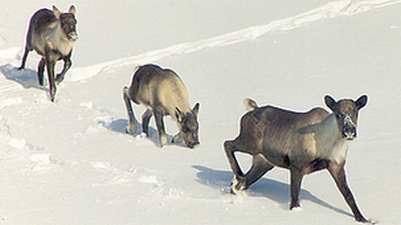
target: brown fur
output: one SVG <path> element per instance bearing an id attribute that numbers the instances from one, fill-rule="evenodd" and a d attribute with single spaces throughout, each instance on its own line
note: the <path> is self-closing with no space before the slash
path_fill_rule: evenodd
<path id="1" fill-rule="evenodd" d="M 143 114 L 143 130 L 148 136 L 148 126 L 151 116 L 154 114 L 159 134 L 160 144 L 163 147 L 167 142 L 167 136 L 164 127 L 163 116 L 170 116 L 177 122 L 180 132 L 174 137 L 173 142 L 179 142 L 183 141 L 191 148 L 199 144 L 198 135 L 198 126 L 197 117 L 199 109 L 199 103 L 196 104 L 192 110 L 189 106 L 187 91 L 183 83 L 176 73 L 169 69 L 164 69 L 155 65 L 150 64 L 138 67 L 134 74 L 131 86 L 123 89 L 123 94 L 129 117 L 129 122 L 127 126 L 127 133 L 135 133 L 138 123 L 132 110 L 131 101 L 145 106 L 149 109 Z"/>
<path id="2" fill-rule="evenodd" d="M 333 111 L 332 115 L 322 108 L 316 108 L 304 113 L 290 111 L 270 106 L 258 107 L 255 101 L 249 99 L 245 100 L 245 104 L 251 111 L 245 114 L 241 119 L 239 136 L 234 140 L 225 142 L 224 146 L 227 157 L 235 176 L 233 182 L 232 190 L 234 193 L 246 189 L 275 166 L 289 169 L 291 174 L 291 209 L 299 206 L 299 194 L 302 180 L 304 175 L 323 169 L 328 169 L 355 216 L 357 221 L 368 222 L 363 216 L 356 205 L 354 198 L 346 183 L 344 166 L 348 147 L 348 142 L 356 137 L 356 128 L 358 112 L 367 103 L 367 96 L 363 96 L 355 101 L 348 99 L 341 100 L 337 102 L 329 96 L 325 96 L 325 104 Z M 245 175 L 240 168 L 234 153 L 238 151 L 249 154 L 253 156 L 253 163 L 249 171 Z"/>
<path id="3" fill-rule="evenodd" d="M 68 13 L 62 13 L 53 5 L 53 11 L 46 9 L 40 9 L 31 17 L 28 31 L 26 39 L 25 51 L 23 57 L 21 65 L 18 69 L 24 69 L 27 58 L 30 51 L 35 50 L 36 53 L 42 56 L 42 58 L 38 65 L 38 80 L 40 85 L 43 85 L 43 76 L 45 65 L 47 68 L 49 81 L 50 97 L 51 101 L 53 101 L 56 93 L 56 87 L 55 83 L 59 83 L 63 81 L 65 74 L 72 65 L 71 58 L 73 43 L 77 40 L 76 25 L 76 21 L 75 17 L 76 11 L 75 6 L 71 5 Z M 55 78 L 55 63 L 59 60 L 64 60 L 64 65 L 63 70 Z"/>

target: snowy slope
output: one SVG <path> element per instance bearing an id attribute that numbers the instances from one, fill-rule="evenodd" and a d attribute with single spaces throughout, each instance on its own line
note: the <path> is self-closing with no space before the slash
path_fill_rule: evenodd
<path id="1" fill-rule="evenodd" d="M 59 86 L 55 104 L 50 102 L 46 89 L 37 85 L 36 68 L 39 57 L 34 53 L 29 54 L 27 70 L 18 72 L 28 19 L 35 9 L 55 3 L 44 0 L 19 3 L 9 0 L 3 0 L 0 9 L 0 178 L 2 185 L 0 195 L 0 223 L 9 224 L 279 224 L 355 224 L 351 212 L 326 171 L 305 177 L 301 197 L 302 211 L 289 212 L 289 173 L 281 168 L 271 171 L 242 195 L 236 197 L 228 193 L 232 174 L 222 150 L 222 141 L 234 138 L 238 132 L 238 120 L 245 111 L 242 101 L 246 97 L 252 97 L 260 104 L 271 104 L 304 112 L 314 106 L 323 106 L 323 95 L 330 94 L 336 98 L 369 96 L 368 106 L 361 111 L 359 122 L 359 138 L 351 144 L 347 162 L 348 181 L 361 209 L 366 216 L 383 224 L 398 224 L 401 218 L 399 204 L 401 200 L 399 171 L 401 172 L 399 98 L 401 91 L 400 67 L 401 51 L 401 0 L 333 1 L 246 1 L 104 1 L 76 1 L 79 39 L 74 48 L 73 67 L 67 74 L 66 80 Z M 162 149 L 158 147 L 158 138 L 154 128 L 150 139 L 141 135 L 133 137 L 124 133 L 127 118 L 121 95 L 122 87 L 130 84 L 133 68 L 149 61 L 173 69 L 181 76 L 189 91 L 191 106 L 200 101 L 200 146 L 192 151 L 184 146 L 169 145 Z M 176 124 L 166 118 L 167 131 L 171 136 L 177 131 Z M 241 162 L 244 168 L 249 166 L 250 158 L 241 154 Z M 54 1 L 60 9 L 67 9 L 70 4 L 63 1 Z M 135 107 L 136 114 L 139 119 L 144 107 Z"/>

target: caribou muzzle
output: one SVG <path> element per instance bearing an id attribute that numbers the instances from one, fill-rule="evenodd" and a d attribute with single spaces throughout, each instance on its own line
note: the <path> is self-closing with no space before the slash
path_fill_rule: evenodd
<path id="1" fill-rule="evenodd" d="M 74 32 L 70 32 L 68 35 L 68 37 L 69 41 L 74 42 L 78 40 L 78 36 L 77 32 L 73 31 Z"/>
<path id="2" fill-rule="evenodd" d="M 351 118 L 348 116 L 347 115 L 344 119 L 344 123 L 342 135 L 343 135 L 343 138 L 349 141 L 350 141 L 354 140 L 357 136 L 357 130 L 356 126 L 353 122 Z"/>
<path id="3" fill-rule="evenodd" d="M 195 142 L 186 143 L 187 146 L 192 149 L 198 146 L 200 143 L 199 141 L 195 141 Z"/>

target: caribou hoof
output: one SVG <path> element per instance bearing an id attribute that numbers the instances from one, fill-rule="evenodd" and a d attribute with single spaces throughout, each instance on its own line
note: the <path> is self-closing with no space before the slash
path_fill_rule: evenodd
<path id="1" fill-rule="evenodd" d="M 301 207 L 299 203 L 291 203 L 290 210 L 294 211 L 298 211 L 301 210 Z"/>
<path id="2" fill-rule="evenodd" d="M 162 147 L 166 145 L 167 145 L 168 141 L 168 139 L 166 134 L 164 134 L 160 136 L 160 147 Z"/>
<path id="3" fill-rule="evenodd" d="M 231 184 L 231 190 L 230 192 L 235 195 L 237 195 L 241 193 L 246 189 L 245 184 L 245 178 L 241 178 L 234 176 L 234 177 Z"/>
<path id="4" fill-rule="evenodd" d="M 59 75 L 58 75 L 55 80 L 55 82 L 58 86 L 64 79 L 64 77 Z"/>
<path id="5" fill-rule="evenodd" d="M 178 134 L 173 137 L 172 142 L 172 143 L 176 143 L 176 144 L 184 142 L 183 141 L 183 140 L 179 132 Z"/>
<path id="6" fill-rule="evenodd" d="M 125 133 L 126 132 L 128 134 L 134 134 L 136 132 L 137 126 L 138 125 L 132 124 L 129 123 L 126 127 Z"/>

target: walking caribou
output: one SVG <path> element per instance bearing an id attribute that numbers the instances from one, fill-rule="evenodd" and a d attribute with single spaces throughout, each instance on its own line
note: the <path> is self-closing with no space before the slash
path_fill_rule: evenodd
<path id="1" fill-rule="evenodd" d="M 169 115 L 178 123 L 179 133 L 173 137 L 173 143 L 178 143 L 184 141 L 188 147 L 193 148 L 199 144 L 198 135 L 198 127 L 197 116 L 199 112 L 199 103 L 196 103 L 192 110 L 189 106 L 187 90 L 182 81 L 176 73 L 169 69 L 164 69 L 156 65 L 148 64 L 149 65 L 139 66 L 134 73 L 131 86 L 123 88 L 123 98 L 125 102 L 129 118 L 129 121 L 126 129 L 127 133 L 133 134 L 137 130 L 138 122 L 136 119 L 132 108 L 131 101 L 137 104 L 142 104 L 148 108 L 142 116 L 142 122 L 143 132 L 149 136 L 148 126 L 151 117 L 154 115 L 158 131 L 161 148 L 167 144 L 167 137 L 164 126 L 163 117 Z"/>
<path id="2" fill-rule="evenodd" d="M 71 59 L 73 43 L 78 39 L 76 28 L 77 22 L 75 18 L 76 10 L 75 6 L 71 5 L 68 13 L 63 13 L 53 5 L 53 10 L 45 9 L 47 8 L 41 9 L 34 13 L 30 20 L 28 32 L 26 38 L 26 43 L 21 65 L 18 69 L 24 69 L 27 58 L 29 52 L 33 50 L 42 57 L 38 65 L 38 81 L 41 86 L 43 86 L 43 79 L 44 69 L 46 65 L 49 82 L 50 101 L 54 102 L 56 91 L 56 84 L 62 82 L 66 73 L 72 65 Z M 60 74 L 55 77 L 55 63 L 60 60 L 64 60 L 64 66 Z"/>
<path id="3" fill-rule="evenodd" d="M 234 140 L 224 141 L 225 152 L 234 175 L 231 189 L 234 194 L 246 189 L 275 166 L 290 169 L 290 180 L 291 198 L 290 209 L 300 207 L 299 197 L 302 179 L 306 175 L 323 169 L 327 169 L 335 181 L 339 189 L 353 213 L 356 220 L 362 222 L 370 222 L 362 214 L 358 208 L 352 193 L 347 184 L 344 166 L 348 148 L 348 143 L 357 137 L 357 122 L 359 110 L 367 104 L 367 96 L 363 95 L 355 101 L 350 99 L 344 99 L 337 101 L 327 95 L 324 99 L 327 106 L 332 110 L 331 114 L 322 108 L 318 107 L 304 113 L 290 111 L 271 106 L 259 107 L 252 99 L 246 99 L 245 104 L 250 111 L 241 118 L 239 136 Z M 236 151 L 249 154 L 253 156 L 252 166 L 245 175 L 242 171 L 234 154 Z"/>

